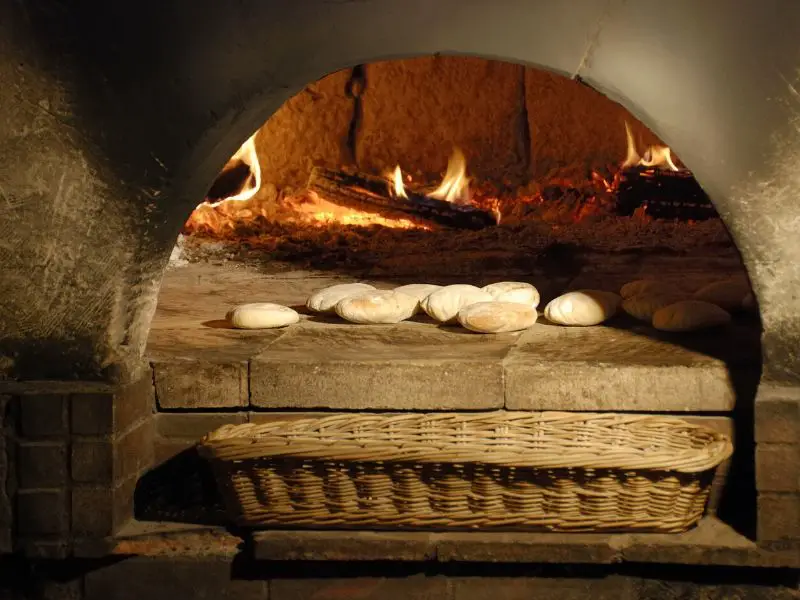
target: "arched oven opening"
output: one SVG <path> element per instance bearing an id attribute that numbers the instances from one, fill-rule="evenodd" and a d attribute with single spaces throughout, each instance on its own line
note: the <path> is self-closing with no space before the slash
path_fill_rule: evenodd
<path id="1" fill-rule="evenodd" d="M 226 519 L 210 473 L 189 447 L 191 440 L 224 423 L 265 422 L 290 412 L 541 410 L 674 414 L 734 436 L 737 453 L 718 471 L 709 512 L 715 522 L 753 536 L 755 497 L 753 476 L 752 406 L 761 368 L 759 313 L 740 255 L 712 202 L 679 156 L 627 110 L 582 83 L 544 70 L 491 60 L 439 55 L 361 65 L 335 72 L 301 90 L 244 141 L 188 217 L 170 259 L 148 341 L 147 356 L 153 365 L 160 424 L 158 455 L 164 461 L 140 482 L 135 510 L 139 519 L 221 523 Z M 619 299 L 595 327 L 569 327 L 551 314 L 512 333 L 480 335 L 456 324 L 442 324 L 423 313 L 393 325 L 363 325 L 307 309 L 309 296 L 328 286 L 359 281 L 383 290 L 409 284 L 484 286 L 505 281 L 533 284 L 540 295 L 539 312 L 567 291 L 590 290 L 615 293 Z M 297 311 L 299 322 L 273 329 L 235 329 L 225 315 L 235 306 L 255 302 L 277 303 Z"/>

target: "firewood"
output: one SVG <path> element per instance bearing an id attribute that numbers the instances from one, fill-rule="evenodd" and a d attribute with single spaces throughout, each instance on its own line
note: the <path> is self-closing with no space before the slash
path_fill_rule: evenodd
<path id="1" fill-rule="evenodd" d="M 307 188 L 332 203 L 355 210 L 380 214 L 386 216 L 404 217 L 409 216 L 420 218 L 440 225 L 453 228 L 478 230 L 497 224 L 496 218 L 491 213 L 470 205 L 460 205 L 437 199 L 405 189 L 408 198 L 396 197 L 391 189 L 391 183 L 385 179 L 363 173 L 351 174 L 315 166 L 311 173 Z"/>
<path id="2" fill-rule="evenodd" d="M 657 219 L 702 220 L 718 217 L 711 201 L 689 171 L 674 171 L 656 168 L 634 167 L 622 171 L 617 192 L 617 213 L 621 216 L 631 216 L 637 208 L 647 205 L 646 214 Z"/>

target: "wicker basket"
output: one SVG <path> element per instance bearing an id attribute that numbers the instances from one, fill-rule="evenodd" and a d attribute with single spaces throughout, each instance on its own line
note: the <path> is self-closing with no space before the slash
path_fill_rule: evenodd
<path id="1" fill-rule="evenodd" d="M 732 454 L 732 444 L 723 434 L 670 417 L 617 414 L 503 412 L 471 414 L 344 415 L 222 427 L 204 438 L 199 449 L 211 464 L 235 523 L 246 526 L 310 528 L 407 529 L 489 529 L 571 531 L 684 531 L 703 516 L 715 467 Z"/>

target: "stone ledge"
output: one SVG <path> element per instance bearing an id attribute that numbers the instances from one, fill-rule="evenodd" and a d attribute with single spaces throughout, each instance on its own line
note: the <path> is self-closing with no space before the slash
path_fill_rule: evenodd
<path id="1" fill-rule="evenodd" d="M 254 558 L 266 560 L 348 561 L 375 561 L 379 560 L 451 562 L 608 564 L 624 562 L 775 567 L 800 567 L 800 544 L 784 544 L 778 548 L 761 548 L 714 517 L 707 517 L 694 529 L 682 534 L 588 534 L 473 532 L 434 533 L 412 532 L 310 531 L 261 531 L 252 534 Z"/>

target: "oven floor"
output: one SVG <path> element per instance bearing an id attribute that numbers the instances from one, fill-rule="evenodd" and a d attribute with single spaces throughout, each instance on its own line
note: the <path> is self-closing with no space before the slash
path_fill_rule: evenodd
<path id="1" fill-rule="evenodd" d="M 160 409 L 235 409 L 476 410 L 480 409 L 543 410 L 728 411 L 740 399 L 751 397 L 760 368 L 760 327 L 756 316 L 737 317 L 727 328 L 696 334 L 664 334 L 622 315 L 598 327 L 565 328 L 542 321 L 521 334 L 478 335 L 456 327 L 443 327 L 423 317 L 395 325 L 357 325 L 301 313 L 309 293 L 335 283 L 365 280 L 383 289 L 415 281 L 408 278 L 356 278 L 273 263 L 272 267 L 228 261 L 172 267 L 165 275 L 146 353 L 154 368 Z M 652 274 L 690 289 L 741 271 L 739 260 L 729 256 L 708 258 L 665 256 L 597 256 L 566 277 L 540 272 L 524 276 L 484 272 L 481 278 L 421 278 L 417 282 L 482 284 L 505 280 L 528 280 L 540 289 L 543 304 L 563 291 L 582 287 L 617 291 L 625 282 Z M 278 302 L 300 310 L 301 323 L 279 330 L 244 331 L 225 328 L 224 315 L 234 305 L 249 302 Z"/>

